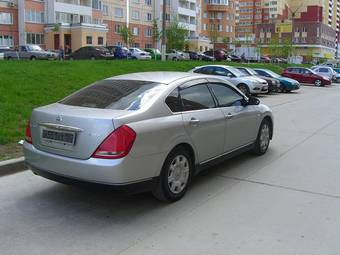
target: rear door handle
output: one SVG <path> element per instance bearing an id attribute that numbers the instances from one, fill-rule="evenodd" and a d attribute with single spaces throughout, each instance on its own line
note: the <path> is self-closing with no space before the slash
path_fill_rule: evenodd
<path id="1" fill-rule="evenodd" d="M 195 118 L 191 118 L 189 122 L 191 125 L 198 125 L 200 122 L 200 120 Z"/>

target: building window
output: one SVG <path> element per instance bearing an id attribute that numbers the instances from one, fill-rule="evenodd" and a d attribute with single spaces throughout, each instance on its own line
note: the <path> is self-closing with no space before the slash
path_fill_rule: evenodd
<path id="1" fill-rule="evenodd" d="M 152 4 L 152 0 L 145 0 L 145 5 L 151 6 Z"/>
<path id="2" fill-rule="evenodd" d="M 133 35 L 138 36 L 139 34 L 139 28 L 137 27 L 133 27 L 132 32 Z"/>
<path id="3" fill-rule="evenodd" d="M 14 44 L 13 37 L 9 35 L 0 35 L 0 46 L 13 46 Z"/>
<path id="4" fill-rule="evenodd" d="M 92 36 L 86 36 L 86 44 L 91 45 L 92 45 Z"/>
<path id="5" fill-rule="evenodd" d="M 104 40 L 103 37 L 98 37 L 98 45 L 103 45 L 104 44 Z"/>
<path id="6" fill-rule="evenodd" d="M 223 29 L 222 25 L 219 24 L 217 28 L 220 33 L 221 31 L 222 33 Z"/>
<path id="7" fill-rule="evenodd" d="M 104 16 L 108 16 L 108 5 L 103 5 L 103 14 Z"/>
<path id="8" fill-rule="evenodd" d="M 29 44 L 44 44 L 44 35 L 39 33 L 26 33 L 26 43 Z"/>
<path id="9" fill-rule="evenodd" d="M 203 26 L 203 30 L 206 31 L 207 29 L 207 24 L 204 23 Z"/>
<path id="10" fill-rule="evenodd" d="M 133 43 L 133 47 L 138 48 L 140 47 L 139 43 Z"/>
<path id="11" fill-rule="evenodd" d="M 119 24 L 115 24 L 114 32 L 117 34 L 120 33 L 121 26 Z"/>
<path id="12" fill-rule="evenodd" d="M 44 14 L 43 12 L 39 12 L 34 10 L 25 10 L 25 20 L 26 22 L 35 23 L 44 23 Z"/>
<path id="13" fill-rule="evenodd" d="M 92 0 L 92 8 L 99 10 L 103 9 L 102 8 L 102 1 L 100 0 Z"/>
<path id="14" fill-rule="evenodd" d="M 150 13 L 146 13 L 145 16 L 145 20 L 148 21 L 152 21 L 152 14 Z"/>
<path id="15" fill-rule="evenodd" d="M 152 44 L 148 43 L 146 45 L 145 43 L 145 48 L 148 49 L 148 48 L 152 48 Z"/>
<path id="16" fill-rule="evenodd" d="M 139 4 L 141 2 L 138 0 L 133 0 L 134 5 L 135 4 Z"/>
<path id="17" fill-rule="evenodd" d="M 115 17 L 119 18 L 123 18 L 123 9 L 121 8 L 115 8 L 114 12 L 115 16 Z"/>
<path id="18" fill-rule="evenodd" d="M 13 15 L 10 13 L 0 12 L 0 24 L 13 24 Z"/>
<path id="19" fill-rule="evenodd" d="M 137 20 L 141 19 L 140 18 L 140 16 L 138 15 L 140 15 L 139 11 L 132 11 L 132 19 Z"/>
<path id="20" fill-rule="evenodd" d="M 151 37 L 152 35 L 152 29 L 150 28 L 146 28 L 144 31 L 145 38 L 146 37 Z"/>

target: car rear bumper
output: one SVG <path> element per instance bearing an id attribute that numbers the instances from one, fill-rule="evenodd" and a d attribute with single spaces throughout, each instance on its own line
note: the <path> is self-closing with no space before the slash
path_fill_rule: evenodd
<path id="1" fill-rule="evenodd" d="M 44 173 L 64 177 L 62 178 L 72 179 L 85 182 L 104 185 L 115 186 L 129 185 L 133 183 L 138 183 L 144 181 L 148 181 L 159 175 L 160 170 L 159 161 L 161 157 L 157 155 L 147 156 L 140 158 L 134 158 L 129 155 L 121 159 L 101 159 L 97 158 L 79 159 L 62 156 L 46 152 L 39 150 L 29 143 L 25 142 L 23 146 L 24 150 L 25 160 L 27 164 L 32 170 L 34 172 Z"/>

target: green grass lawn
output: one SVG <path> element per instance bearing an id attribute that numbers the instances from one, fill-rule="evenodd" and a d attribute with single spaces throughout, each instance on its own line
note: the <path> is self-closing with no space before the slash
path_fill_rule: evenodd
<path id="1" fill-rule="evenodd" d="M 0 61 L 0 145 L 3 149 L 5 145 L 10 146 L 17 142 L 24 137 L 25 124 L 33 108 L 51 103 L 56 101 L 76 90 L 95 81 L 116 75 L 135 72 L 164 70 L 171 71 L 187 71 L 196 66 L 208 63 L 194 61 L 170 62 L 150 61 L 146 62 L 140 61 L 124 61 L 69 61 L 65 62 L 53 61 Z M 283 68 L 277 65 L 265 64 L 248 64 L 252 66 L 267 68 L 277 72 L 281 71 Z M 0 159 L 6 157 L 4 154 L 6 150 L 0 149 Z"/>

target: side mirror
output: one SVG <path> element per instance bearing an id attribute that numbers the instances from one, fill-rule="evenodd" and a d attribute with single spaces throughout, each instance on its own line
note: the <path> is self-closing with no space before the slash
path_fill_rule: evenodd
<path id="1" fill-rule="evenodd" d="M 243 103 L 244 101 L 243 105 L 258 105 L 260 104 L 260 100 L 258 98 L 251 96 L 249 96 L 248 100 L 244 99 Z"/>
<path id="2" fill-rule="evenodd" d="M 230 78 L 234 77 L 233 76 L 231 73 L 227 73 L 227 75 L 226 76 Z"/>

